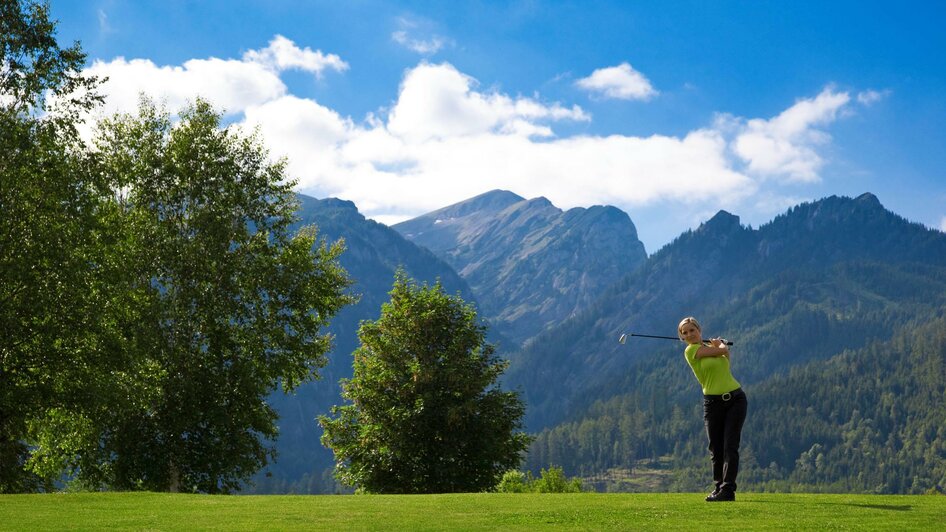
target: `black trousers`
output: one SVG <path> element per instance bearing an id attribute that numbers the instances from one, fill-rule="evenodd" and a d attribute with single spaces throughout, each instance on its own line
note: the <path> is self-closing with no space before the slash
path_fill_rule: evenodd
<path id="1" fill-rule="evenodd" d="M 739 448 L 742 429 L 747 413 L 747 398 L 745 393 L 740 389 L 731 393 L 720 396 L 704 396 L 704 422 L 708 438 L 713 468 L 713 478 L 718 489 L 736 490 L 736 480 L 739 464 Z"/>

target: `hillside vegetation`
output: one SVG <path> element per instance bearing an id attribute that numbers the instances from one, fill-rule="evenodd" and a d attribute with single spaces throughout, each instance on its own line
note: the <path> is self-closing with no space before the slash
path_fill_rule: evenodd
<path id="1" fill-rule="evenodd" d="M 513 361 L 520 372 L 509 377 L 526 391 L 531 427 L 540 433 L 528 456 L 530 470 L 552 463 L 564 465 L 566 473 L 597 477 L 613 470 L 631 472 L 663 463 L 671 473 L 649 488 L 614 479 L 598 486 L 604 489 L 701 489 L 705 484 L 708 460 L 697 386 L 682 358 L 680 343 L 637 339 L 621 347 L 614 339 L 624 327 L 671 332 L 682 315 L 700 316 L 709 335 L 722 334 L 736 341 L 732 371 L 749 392 L 750 410 L 744 435 L 744 481 L 756 489 L 921 493 L 946 486 L 941 428 L 946 381 L 943 310 L 946 306 L 946 235 L 909 223 L 882 208 L 871 195 L 854 199 L 832 198 L 799 206 L 756 231 L 742 226 L 725 212 L 658 252 L 612 296 L 606 297 L 584 316 L 564 324 L 554 335 L 538 339 Z"/>

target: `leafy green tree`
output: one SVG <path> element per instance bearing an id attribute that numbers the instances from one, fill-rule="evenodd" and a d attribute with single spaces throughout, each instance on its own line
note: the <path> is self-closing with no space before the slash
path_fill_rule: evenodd
<path id="1" fill-rule="evenodd" d="M 121 318 L 125 335 L 121 344 L 144 367 L 137 394 L 116 410 L 87 412 L 89 440 L 71 443 L 61 429 L 43 432 L 40 451 L 52 465 L 65 464 L 85 483 L 122 489 L 191 490 L 214 493 L 235 491 L 274 456 L 271 442 L 277 437 L 276 414 L 264 398 L 279 386 L 288 391 L 313 378 L 324 364 L 332 339 L 320 329 L 352 298 L 343 292 L 351 282 L 337 261 L 343 244 L 318 241 L 312 227 L 293 236 L 289 228 L 296 209 L 295 197 L 284 174 L 284 162 L 271 163 L 258 138 L 220 125 L 220 116 L 202 99 L 180 113 L 178 123 L 145 99 L 137 116 L 119 116 L 102 122 L 97 143 L 100 168 L 114 190 L 128 231 L 124 268 L 132 273 L 133 304 Z M 69 422 L 61 416 L 46 426 Z"/>
<path id="2" fill-rule="evenodd" d="M 75 42 L 70 48 L 61 48 L 55 37 L 55 21 L 50 20 L 48 2 L 38 2 L 31 0 L 0 0 L 0 106 L 25 110 L 31 107 L 38 109 L 46 108 L 49 102 L 57 102 L 62 110 L 88 109 L 102 99 L 93 90 L 99 81 L 95 78 L 79 74 L 86 59 L 79 44 Z"/>
<path id="3" fill-rule="evenodd" d="M 508 365 L 496 356 L 492 345 L 485 343 L 485 327 L 478 323 L 475 310 L 458 296 L 447 296 L 440 284 L 419 286 L 401 271 L 396 276 L 390 301 L 382 306 L 380 319 L 363 323 L 359 331 L 360 346 L 354 353 L 354 378 L 343 382 L 343 397 L 352 404 L 333 408 L 334 418 L 325 415 L 318 419 L 325 432 L 321 442 L 335 452 L 337 477 L 344 483 L 372 493 L 424 493 L 482 491 L 493 488 L 504 472 L 517 466 L 530 438 L 519 430 L 525 409 L 517 393 L 501 391 L 495 383 Z"/>
<path id="4" fill-rule="evenodd" d="M 0 492 L 31 491 L 51 486 L 49 477 L 28 472 L 30 427 L 54 408 L 61 412 L 80 404 L 91 410 L 99 408 L 111 394 L 102 392 L 112 381 L 106 373 L 122 374 L 126 365 L 109 344 L 108 302 L 119 285 L 110 245 L 109 195 L 75 129 L 76 116 L 99 100 L 93 91 L 96 81 L 79 75 L 85 57 L 77 44 L 62 50 L 55 40 L 55 24 L 48 19 L 48 5 L 35 2 L 0 0 L 0 332 Z M 40 113 L 51 97 L 59 102 L 55 112 Z"/>

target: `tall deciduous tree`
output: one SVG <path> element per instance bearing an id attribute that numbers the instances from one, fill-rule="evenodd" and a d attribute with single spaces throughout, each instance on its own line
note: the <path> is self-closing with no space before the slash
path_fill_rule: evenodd
<path id="1" fill-rule="evenodd" d="M 147 370 L 142 392 L 116 411 L 89 413 L 90 424 L 100 428 L 96 445 L 75 450 L 53 432 L 42 434 L 52 457 L 58 448 L 75 454 L 68 462 L 85 481 L 121 489 L 235 491 L 273 456 L 271 441 L 277 436 L 276 413 L 264 402 L 267 395 L 281 385 L 287 391 L 314 377 L 325 362 L 332 338 L 321 330 L 335 313 L 352 299 L 343 292 L 351 282 L 337 261 L 343 245 L 317 241 L 314 229 L 290 235 L 296 204 L 283 162 L 271 163 L 258 138 L 221 125 L 219 115 L 202 99 L 183 111 L 177 123 L 145 99 L 137 116 L 120 116 L 103 122 L 97 146 L 102 170 L 118 195 L 129 231 L 124 267 L 134 273 L 134 307 L 126 312 L 124 348 L 135 353 Z"/>
<path id="2" fill-rule="evenodd" d="M 98 82 L 96 78 L 79 74 L 86 58 L 79 44 L 75 43 L 69 48 L 60 47 L 55 37 L 55 21 L 50 20 L 48 2 L 38 2 L 34 0 L 0 0 L 0 104 L 6 107 L 45 109 L 48 102 L 58 101 L 62 110 L 88 109 L 102 99 L 93 90 Z"/>
<path id="3" fill-rule="evenodd" d="M 0 0 L 0 492 L 31 491 L 49 485 L 49 479 L 32 474 L 24 468 L 29 458 L 28 435 L 31 423 L 46 412 L 79 404 L 101 404 L 102 373 L 122 372 L 124 364 L 109 351 L 105 302 L 113 292 L 113 269 L 108 258 L 107 192 L 74 128 L 77 114 L 95 103 L 94 81 L 78 74 L 85 59 L 78 45 L 65 49 L 58 47 L 47 4 L 29 1 Z M 42 113 L 49 95 L 60 101 L 55 113 Z"/>
<path id="4" fill-rule="evenodd" d="M 525 407 L 515 392 L 501 391 L 495 383 L 508 365 L 494 354 L 494 347 L 485 342 L 485 328 L 479 324 L 475 310 L 458 296 L 447 296 L 440 285 L 419 286 L 399 271 L 389 301 L 383 305 L 379 320 L 363 323 L 359 331 L 361 346 L 354 354 L 354 377 L 343 383 L 343 396 L 353 404 L 333 408 L 334 417 L 323 416 L 318 419 L 325 432 L 321 442 L 335 451 L 338 479 L 365 491 L 379 493 L 424 493 L 482 491 L 494 487 L 504 472 L 517 466 L 530 438 L 519 430 Z"/>

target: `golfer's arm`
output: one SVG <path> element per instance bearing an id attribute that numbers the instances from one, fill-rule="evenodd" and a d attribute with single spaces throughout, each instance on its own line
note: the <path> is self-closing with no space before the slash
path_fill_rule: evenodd
<path id="1" fill-rule="evenodd" d="M 718 357 L 722 356 L 726 356 L 729 354 L 729 350 L 725 348 L 709 346 L 704 345 L 699 348 L 695 354 L 695 358 Z"/>

